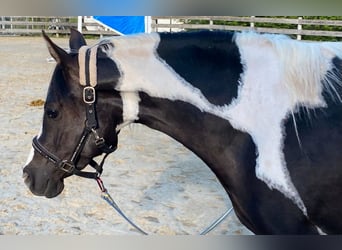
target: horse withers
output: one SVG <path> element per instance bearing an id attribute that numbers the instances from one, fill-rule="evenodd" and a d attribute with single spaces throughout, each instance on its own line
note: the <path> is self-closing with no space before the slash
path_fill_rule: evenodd
<path id="1" fill-rule="evenodd" d="M 342 202 L 340 198 L 342 191 L 342 155 L 339 150 L 342 143 L 341 67 L 342 47 L 341 43 L 300 42 L 281 35 L 258 34 L 253 32 L 202 31 L 192 32 L 143 34 L 108 38 L 89 48 L 80 32 L 72 30 L 70 40 L 70 54 L 58 47 L 44 34 L 50 54 L 57 62 L 49 87 L 45 104 L 41 133 L 33 139 L 33 148 L 24 170 L 25 182 L 33 193 L 51 198 L 61 193 L 64 187 L 63 180 L 73 174 L 93 178 L 102 172 L 102 163 L 98 164 L 92 158 L 102 154 L 107 155 L 115 150 L 120 129 L 132 123 L 140 123 L 169 135 L 191 150 L 209 166 L 229 195 L 236 214 L 243 224 L 256 234 L 313 234 L 342 232 Z M 89 164 L 95 168 L 95 174 L 81 171 Z"/>

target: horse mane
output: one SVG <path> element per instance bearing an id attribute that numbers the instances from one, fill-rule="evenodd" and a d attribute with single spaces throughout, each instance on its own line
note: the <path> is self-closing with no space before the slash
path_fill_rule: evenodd
<path id="1" fill-rule="evenodd" d="M 340 72 L 342 69 L 336 69 L 332 62 L 334 57 L 342 58 L 342 44 L 330 42 L 318 42 L 300 41 L 294 40 L 285 35 L 265 34 L 260 34 L 248 31 L 235 34 L 235 38 L 238 44 L 258 46 L 269 46 L 279 57 L 283 83 L 287 89 L 294 107 L 298 104 L 306 106 L 321 106 L 324 101 L 321 99 L 323 91 L 326 90 L 332 99 L 342 101 L 341 97 L 336 88 L 335 84 L 341 85 L 342 76 Z"/>

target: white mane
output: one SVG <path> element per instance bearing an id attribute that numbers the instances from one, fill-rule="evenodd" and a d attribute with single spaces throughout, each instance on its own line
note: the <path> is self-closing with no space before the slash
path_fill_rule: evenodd
<path id="1" fill-rule="evenodd" d="M 276 53 L 281 63 L 279 65 L 282 76 L 282 82 L 288 89 L 288 94 L 290 95 L 292 104 L 300 103 L 311 106 L 320 105 L 322 101 L 320 94 L 324 87 L 333 94 L 337 94 L 335 87 L 331 82 L 331 77 L 341 82 L 341 75 L 327 75 L 328 71 L 333 69 L 332 58 L 337 57 L 342 58 L 342 43 L 334 43 L 324 42 L 326 43 L 293 40 L 286 36 L 282 35 L 277 35 L 265 34 L 261 35 L 253 32 L 244 32 L 236 36 L 236 42 L 241 46 L 252 46 L 256 49 L 260 46 L 267 46 Z"/>

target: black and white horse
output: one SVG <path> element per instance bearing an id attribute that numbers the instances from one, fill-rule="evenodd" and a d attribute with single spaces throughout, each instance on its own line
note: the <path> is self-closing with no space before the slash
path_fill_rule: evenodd
<path id="1" fill-rule="evenodd" d="M 65 52 L 44 35 L 50 53 L 57 62 L 47 94 L 41 133 L 33 140 L 33 149 L 24 170 L 25 182 L 34 194 L 54 197 L 61 193 L 64 187 L 63 179 L 73 174 L 97 178 L 80 170 L 89 164 L 101 172 L 102 164 L 95 163 L 92 158 L 101 154 L 108 154 L 115 150 L 120 129 L 131 123 L 139 123 L 163 132 L 177 140 L 200 157 L 215 174 L 231 199 L 236 214 L 243 224 L 256 234 L 299 234 L 342 233 L 342 106 L 341 102 L 342 84 L 342 43 L 300 42 L 281 35 L 258 34 L 253 32 L 232 33 L 207 31 L 180 33 L 143 34 L 105 39 L 88 48 L 82 35 L 73 29 L 70 40 L 70 53 Z"/>

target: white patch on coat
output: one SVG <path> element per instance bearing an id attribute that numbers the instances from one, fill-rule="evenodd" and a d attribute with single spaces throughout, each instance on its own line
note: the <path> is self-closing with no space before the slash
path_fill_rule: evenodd
<path id="1" fill-rule="evenodd" d="M 236 41 L 240 50 L 242 62 L 245 68 L 241 81 L 238 97 L 228 108 L 228 112 L 231 124 L 236 128 L 245 131 L 251 135 L 257 147 L 258 154 L 256 165 L 256 176 L 267 184 L 271 189 L 275 188 L 294 201 L 303 212 L 307 214 L 305 206 L 292 182 L 287 169 L 283 151 L 284 133 L 284 121 L 289 115 L 294 113 L 298 105 L 303 105 L 312 108 L 326 106 L 322 93 L 323 87 L 329 88 L 329 82 L 324 81 L 326 87 L 322 85 L 326 72 L 332 68 L 331 60 L 336 53 L 340 54 L 341 50 L 334 53 L 326 54 L 325 52 L 333 48 L 319 43 L 300 42 L 280 36 L 270 35 L 260 35 L 253 33 L 243 33 L 236 36 Z"/>
<path id="2" fill-rule="evenodd" d="M 116 127 L 116 132 L 120 131 L 122 128 L 137 120 L 138 120 L 139 106 L 140 98 L 138 92 L 120 92 L 121 98 L 122 98 L 123 108 L 123 122 Z"/>
<path id="3" fill-rule="evenodd" d="M 156 56 L 156 48 L 160 40 L 159 34 L 143 34 L 136 36 L 116 37 L 109 41 L 114 44 L 114 48 L 110 47 L 106 52 L 115 62 L 122 76 L 116 88 L 124 96 L 123 100 L 124 118 L 124 123 L 118 126 L 121 128 L 133 121 L 138 119 L 138 110 L 137 101 L 134 101 L 133 94 L 142 91 L 154 97 L 165 98 L 172 100 L 180 100 L 191 103 L 198 107 L 200 110 L 217 114 L 222 114 L 223 109 L 212 104 L 206 99 L 199 89 L 194 87 L 182 78 L 170 67 L 161 59 Z M 125 103 L 128 103 L 127 108 Z"/>
<path id="4" fill-rule="evenodd" d="M 181 77 L 170 67 L 162 59 L 158 58 L 155 51 L 160 39 L 158 34 L 144 34 L 136 36 L 115 37 L 111 41 L 114 45 L 108 55 L 114 60 L 122 75 L 119 83 L 116 88 L 117 91 L 126 92 L 133 92 L 142 91 L 154 97 L 165 98 L 172 100 L 180 100 L 191 103 L 198 107 L 202 111 L 207 111 L 220 110 L 216 113 L 222 113 L 222 109 L 210 103 L 204 96 L 199 89 L 195 88 Z"/>
<path id="5" fill-rule="evenodd" d="M 306 210 L 304 205 L 292 183 L 284 161 L 283 148 L 283 122 L 293 107 L 291 97 L 287 94 L 289 90 L 285 84 L 281 84 L 284 77 L 282 63 L 279 59 L 278 55 L 267 40 L 260 39 L 256 40 L 249 37 L 241 36 L 237 36 L 236 41 L 240 50 L 242 62 L 245 68 L 241 80 L 238 97 L 228 108 L 231 123 L 234 128 L 244 131 L 250 134 L 257 147 L 256 172 L 256 176 L 267 184 L 271 189 L 276 188 L 295 201 L 295 202 L 303 211 L 306 215 Z"/>
<path id="6" fill-rule="evenodd" d="M 33 159 L 35 151 L 32 145 L 30 151 L 30 152 L 27 159 L 25 165 L 23 166 L 27 166 Z M 41 127 L 39 132 L 37 136 L 38 140 L 39 138 L 42 134 L 42 127 Z"/>
<path id="7" fill-rule="evenodd" d="M 304 204 L 292 182 L 289 175 L 283 153 L 284 133 L 284 121 L 287 117 L 295 112 L 298 105 L 303 105 L 309 107 L 324 107 L 326 104 L 321 94 L 324 87 L 328 89 L 335 89 L 324 77 L 327 71 L 332 69 L 331 59 L 335 56 L 341 56 L 341 45 L 329 43 L 307 43 L 295 41 L 279 35 L 261 35 L 254 33 L 240 33 L 235 36 L 235 40 L 239 48 L 244 69 L 239 88 L 238 97 L 230 105 L 216 106 L 210 103 L 199 90 L 187 82 L 182 78 L 157 55 L 156 51 L 160 38 L 158 34 L 118 37 L 110 40 L 115 46 L 106 52 L 116 63 L 122 75 L 120 82 L 116 89 L 122 93 L 145 92 L 151 96 L 173 100 L 179 100 L 190 103 L 204 112 L 208 112 L 228 120 L 235 128 L 250 134 L 256 144 L 257 154 L 256 176 L 267 184 L 271 189 L 275 188 L 294 201 L 303 212 L 307 214 Z M 126 119 L 137 119 L 138 111 L 137 102 L 126 102 L 133 107 L 124 107 Z"/>
<path id="8" fill-rule="evenodd" d="M 26 166 L 33 160 L 34 154 L 34 149 L 32 146 L 28 157 L 26 162 L 24 166 Z"/>

